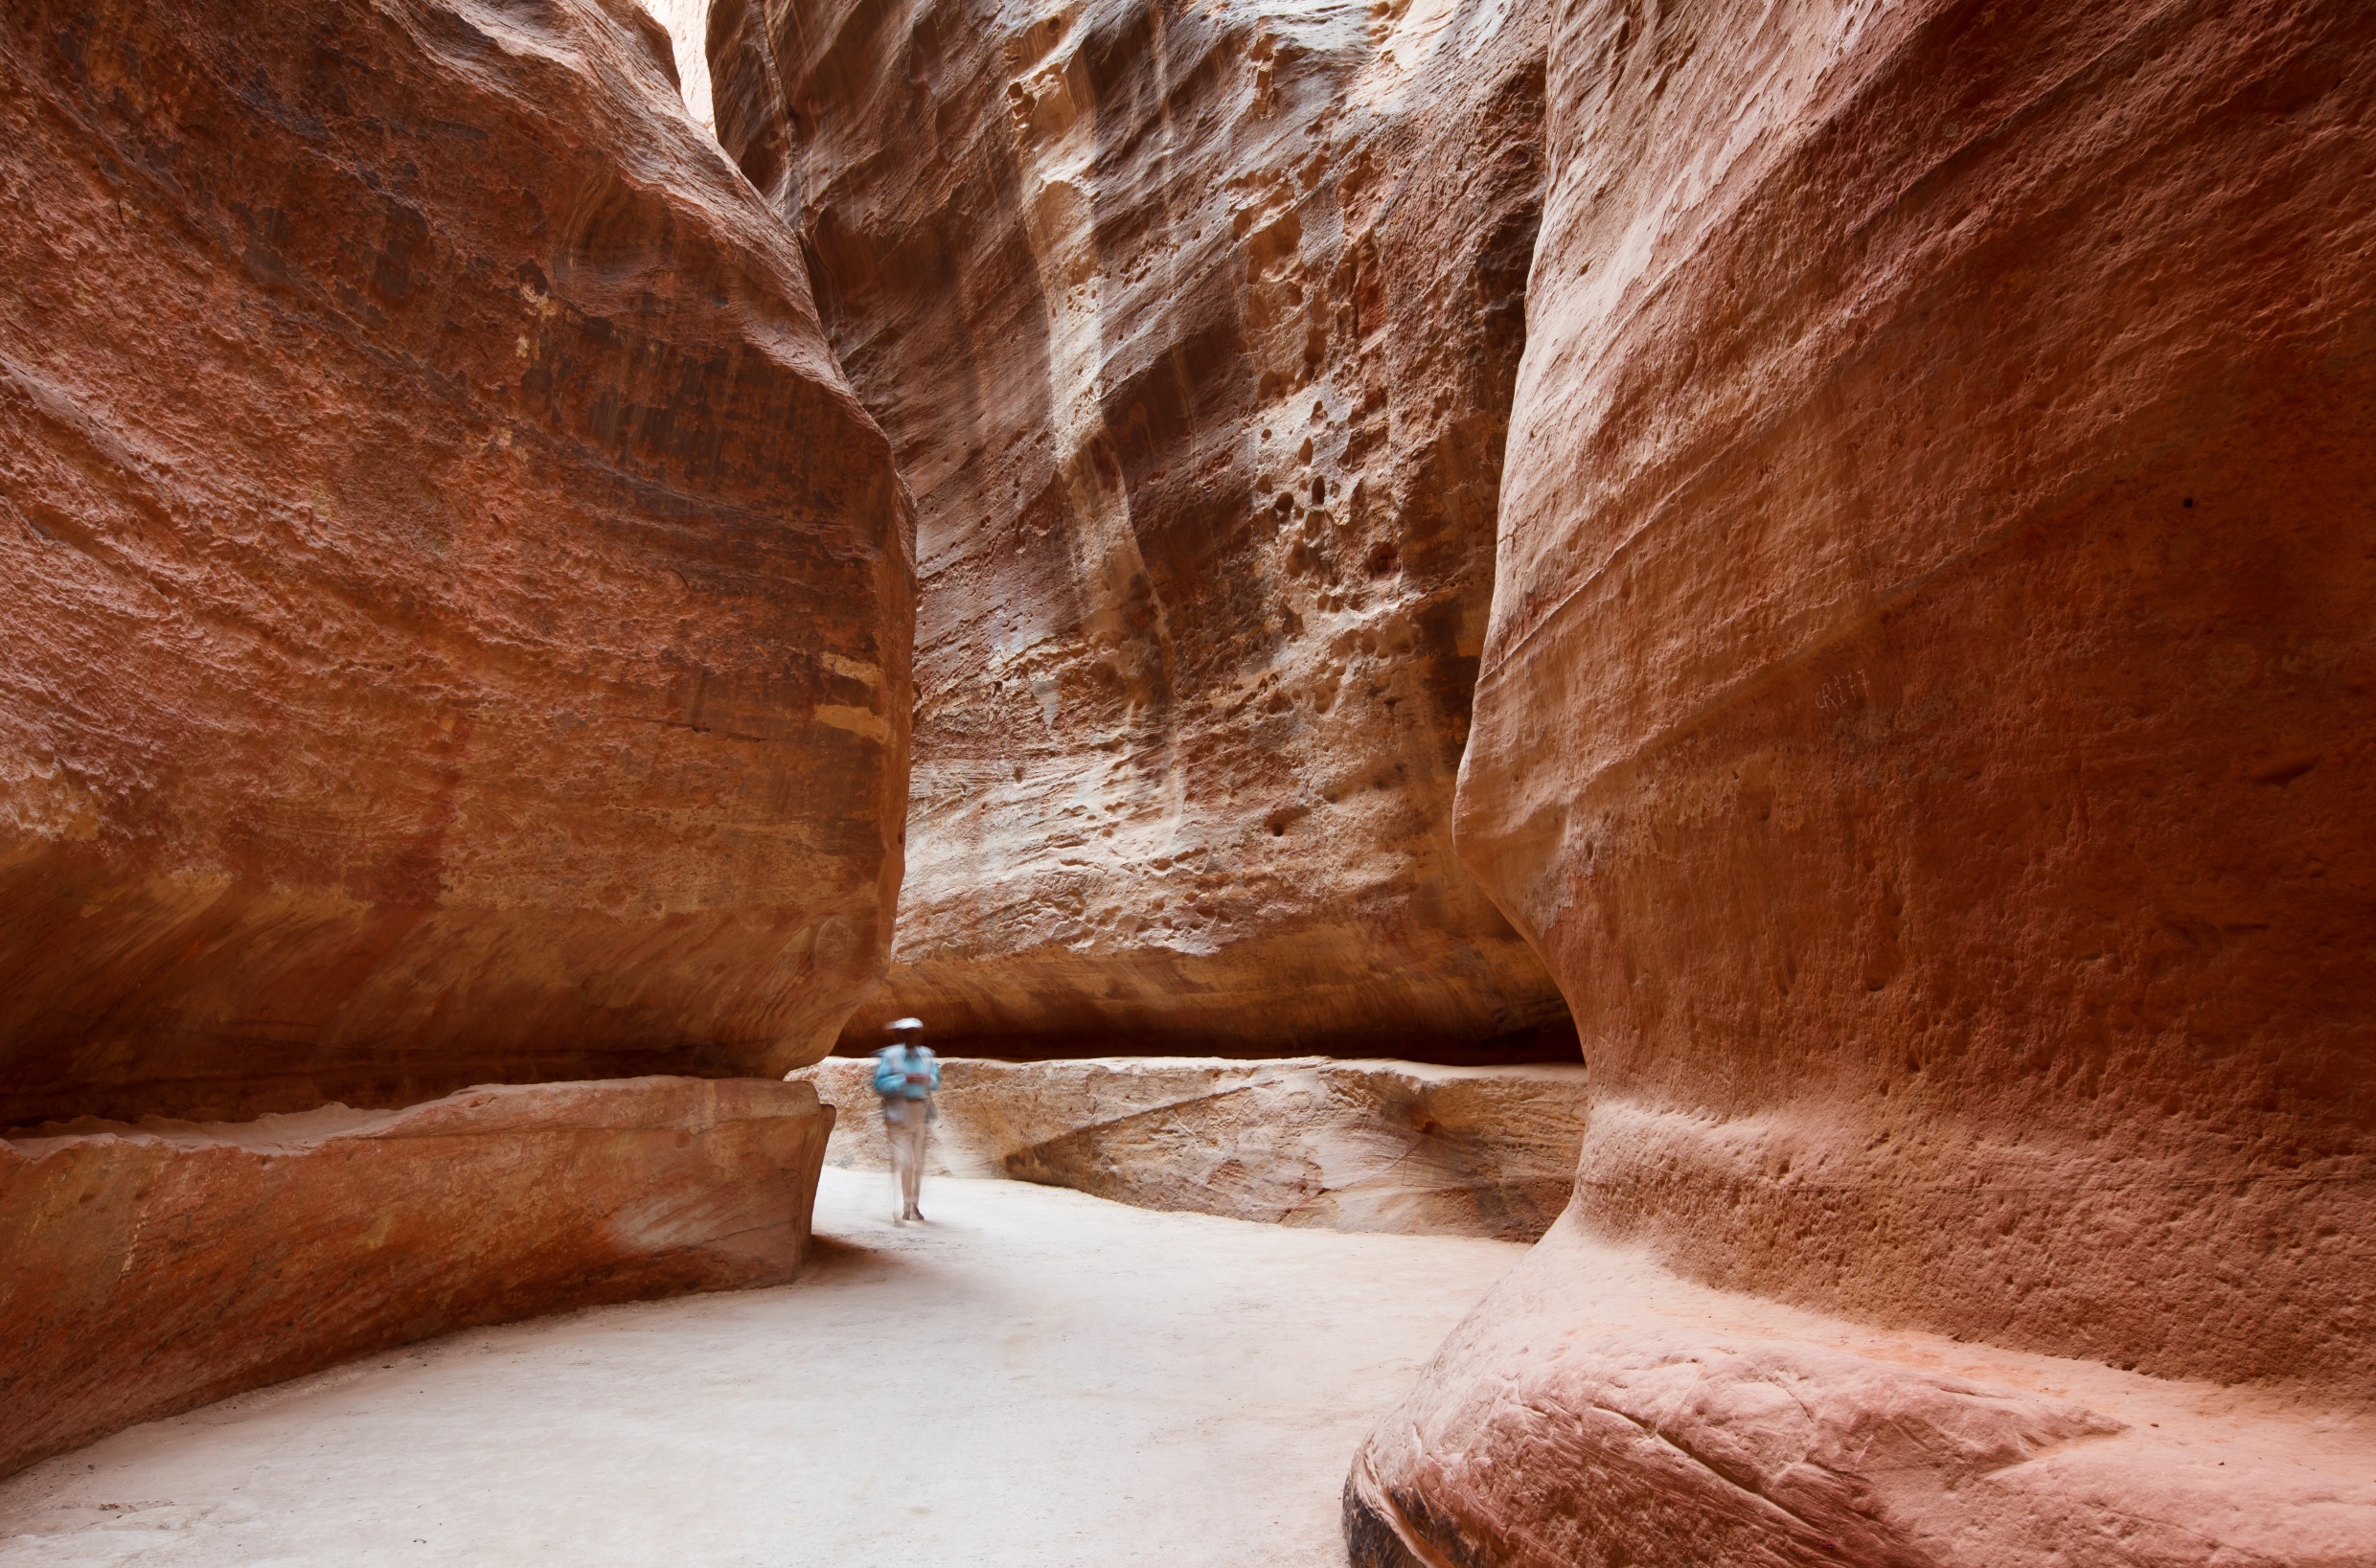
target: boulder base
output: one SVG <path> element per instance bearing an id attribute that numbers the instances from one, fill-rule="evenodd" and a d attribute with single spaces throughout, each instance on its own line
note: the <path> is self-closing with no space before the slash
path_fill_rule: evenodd
<path id="1" fill-rule="evenodd" d="M 1412 1395 L 1360 1450 L 1345 1491 L 1347 1537 L 1356 1568 L 2172 1568 L 2246 1563 L 2327 1568 L 2376 1563 L 2376 1426 L 2365 1414 L 2270 1393 L 2162 1380 L 2083 1361 L 2012 1352 L 1924 1333 L 1896 1334 L 1688 1283 L 1639 1251 L 1597 1240 L 1573 1217 L 1563 1219 L 1447 1342 Z"/>

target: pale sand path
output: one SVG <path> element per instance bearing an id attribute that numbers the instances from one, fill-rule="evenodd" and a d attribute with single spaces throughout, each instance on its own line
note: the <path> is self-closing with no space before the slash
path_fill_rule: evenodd
<path id="1" fill-rule="evenodd" d="M 1175 1568 L 1341 1565 L 1337 1492 L 1355 1446 L 1457 1320 L 1524 1250 L 1518 1244 L 1454 1238 L 1342 1235 L 1132 1209 L 1064 1191 L 1006 1182 L 938 1180 L 926 1186 L 927 1226 L 890 1226 L 887 1176 L 827 1170 L 819 1200 L 817 1261 L 789 1287 L 599 1309 L 449 1336 L 120 1434 L 0 1485 L 0 1561 L 9 1564 L 617 1564 L 978 1568 L 1146 1563 Z"/>

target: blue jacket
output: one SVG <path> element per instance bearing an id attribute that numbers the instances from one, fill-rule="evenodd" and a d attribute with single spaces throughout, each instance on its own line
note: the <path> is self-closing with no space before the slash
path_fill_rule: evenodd
<path id="1" fill-rule="evenodd" d="M 875 1053 L 874 1088 L 880 1096 L 922 1100 L 940 1087 L 940 1072 L 936 1057 L 929 1048 L 918 1047 L 911 1051 L 903 1045 L 894 1044 Z M 906 1075 L 914 1073 L 926 1075 L 924 1082 L 909 1081 Z"/>

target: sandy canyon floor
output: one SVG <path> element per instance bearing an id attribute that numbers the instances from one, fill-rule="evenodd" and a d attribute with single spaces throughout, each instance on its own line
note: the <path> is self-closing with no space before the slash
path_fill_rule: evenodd
<path id="1" fill-rule="evenodd" d="M 891 1226 L 887 1176 L 828 1169 L 817 1205 L 816 1260 L 791 1286 L 592 1310 L 448 1336 L 120 1434 L 0 1485 L 0 1562 L 14 1564 L 546 1564 L 818 1565 L 1342 1564 L 1337 1494 L 1351 1455 L 1450 1329 L 1524 1250 L 1519 1244 L 1455 1238 L 1344 1235 L 1138 1209 L 1026 1183 L 942 1179 L 926 1188 L 927 1225 Z"/>

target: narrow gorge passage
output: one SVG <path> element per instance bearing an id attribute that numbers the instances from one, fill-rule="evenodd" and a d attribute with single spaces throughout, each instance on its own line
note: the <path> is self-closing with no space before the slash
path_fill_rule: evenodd
<path id="1" fill-rule="evenodd" d="M 1338 1564 L 1359 1568 L 2376 1568 L 2376 17 L 2365 0 L 5 0 L 0 60 L 0 1563 Z M 894 1230 L 880 1163 L 896 1156 L 932 1223 Z"/>
<path id="2" fill-rule="evenodd" d="M 1444 1335 L 1525 1250 L 1519 1244 L 1464 1238 L 1337 1234 L 1143 1210 L 1020 1182 L 939 1179 L 926 1188 L 927 1225 L 891 1227 L 883 1175 L 828 1169 L 817 1195 L 815 1261 L 793 1285 L 606 1308 L 449 1335 L 116 1435 L 0 1485 L 0 1562 L 18 1565 L 507 1564 L 902 1565 L 1337 1565 L 1344 1560 L 1337 1508 L 1345 1456 L 1403 1393 Z"/>

